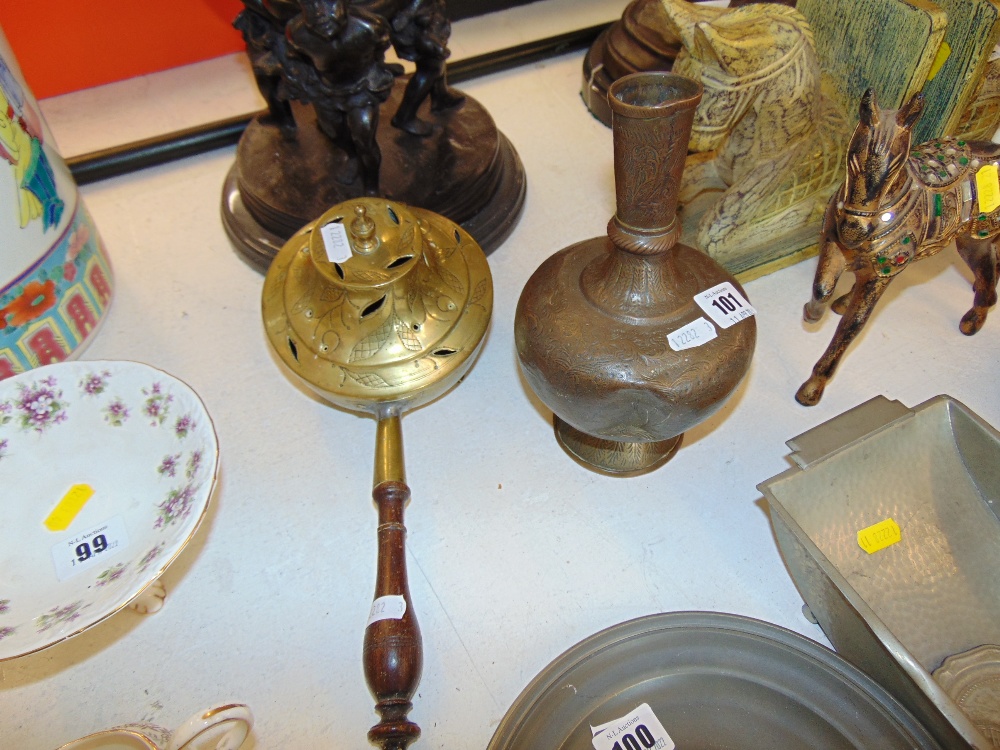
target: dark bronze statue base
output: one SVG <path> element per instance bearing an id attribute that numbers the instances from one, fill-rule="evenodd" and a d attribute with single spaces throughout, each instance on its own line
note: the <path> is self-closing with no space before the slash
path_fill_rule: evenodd
<path id="1" fill-rule="evenodd" d="M 584 60 L 581 94 L 587 107 L 595 117 L 607 126 L 611 126 L 611 111 L 607 99 L 609 86 L 620 77 L 637 72 L 656 70 L 670 70 L 681 44 L 667 27 L 667 19 L 659 0 L 634 0 L 625 9 L 621 18 L 604 31 L 592 44 Z"/>
<path id="2" fill-rule="evenodd" d="M 525 199 L 526 181 L 523 166 L 513 146 L 499 130 L 486 110 L 471 97 L 454 109 L 433 113 L 425 101 L 418 118 L 435 126 L 429 137 L 413 136 L 390 125 L 390 118 L 396 110 L 406 79 L 399 79 L 388 101 L 382 106 L 377 137 L 382 156 L 380 183 L 385 198 L 437 212 L 464 227 L 488 254 L 499 246 L 516 225 Z M 318 129 L 312 107 L 294 105 L 298 133 L 288 137 L 265 117 L 255 118 L 243 134 L 223 191 L 222 211 L 224 226 L 239 253 L 255 268 L 264 272 L 275 254 L 293 233 L 335 204 L 362 195 L 362 182 L 345 154 Z"/>

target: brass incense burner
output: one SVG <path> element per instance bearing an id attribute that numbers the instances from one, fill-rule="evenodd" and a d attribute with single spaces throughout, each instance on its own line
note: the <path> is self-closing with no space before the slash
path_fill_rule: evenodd
<path id="1" fill-rule="evenodd" d="M 406 718 L 421 672 L 422 647 L 406 579 L 403 510 L 411 492 L 405 483 L 401 423 L 402 412 L 433 400 L 455 385 L 473 364 L 484 340 L 492 312 L 492 279 L 483 250 L 462 228 L 438 214 L 377 198 L 360 198 L 339 204 L 296 233 L 277 254 L 265 280 L 262 303 L 265 329 L 271 345 L 286 366 L 319 396 L 342 408 L 375 416 L 377 425 L 373 495 L 379 511 L 379 551 L 374 612 L 380 605 L 399 606 L 398 616 L 370 621 L 365 633 L 364 670 L 382 721 L 369 732 L 369 739 L 387 749 L 404 748 L 419 736 L 419 727 Z"/>

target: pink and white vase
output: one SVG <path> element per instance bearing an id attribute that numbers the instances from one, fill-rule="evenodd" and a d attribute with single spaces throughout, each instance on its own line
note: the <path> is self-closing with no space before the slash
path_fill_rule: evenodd
<path id="1" fill-rule="evenodd" d="M 0 29 L 0 380 L 35 367 L 73 358 L 84 349 L 98 329 L 109 308 L 112 295 L 112 273 L 103 243 L 80 197 L 77 188 L 19 68 L 7 40 Z"/>

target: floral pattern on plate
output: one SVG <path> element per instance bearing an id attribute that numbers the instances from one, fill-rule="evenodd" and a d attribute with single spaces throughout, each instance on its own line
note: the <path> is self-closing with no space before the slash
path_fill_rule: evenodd
<path id="1" fill-rule="evenodd" d="M 175 477 L 178 469 L 178 463 L 181 457 L 181 453 L 170 455 L 165 456 L 156 471 L 162 476 L 171 477 Z"/>
<path id="2" fill-rule="evenodd" d="M 42 433 L 54 425 L 64 422 L 67 418 L 66 403 L 63 399 L 63 394 L 54 375 L 42 378 L 16 382 L 16 397 L 4 400 L 4 423 L 11 420 L 18 424 L 21 430 Z"/>
<path id="3" fill-rule="evenodd" d="M 185 473 L 188 479 L 192 479 L 197 474 L 202 462 L 202 451 L 198 450 L 193 451 L 188 461 Z"/>
<path id="4" fill-rule="evenodd" d="M 66 362 L 33 370 L 0 382 L 0 504 L 0 524 L 14 541 L 14 566 L 0 602 L 0 662 L 50 646 L 102 620 L 124 607 L 154 580 L 192 537 L 205 514 L 215 484 L 218 458 L 217 439 L 205 406 L 188 386 L 165 373 L 137 362 Z M 94 491 L 69 517 L 65 528 L 53 532 L 43 524 L 68 495 L 68 490 L 83 483 Z M 106 546 L 93 544 L 97 534 L 118 524 L 127 531 L 116 544 L 109 533 Z M 63 570 L 52 560 L 60 555 L 67 563 Z M 89 549 L 77 558 L 76 551 L 89 543 Z"/>
<path id="5" fill-rule="evenodd" d="M 154 524 L 154 528 L 164 528 L 186 518 L 191 510 L 195 494 L 195 489 L 190 483 L 182 487 L 170 490 L 165 500 L 157 506 L 159 510 L 159 516 Z"/>
<path id="6" fill-rule="evenodd" d="M 186 414 L 183 416 L 178 418 L 175 424 L 174 429 L 176 436 L 180 439 L 187 437 L 188 433 L 196 428 L 197 425 L 190 414 Z"/>
<path id="7" fill-rule="evenodd" d="M 107 386 L 111 374 L 109 370 L 104 370 L 98 373 L 89 372 L 79 381 L 79 387 L 82 393 L 86 395 L 95 396 L 103 393 Z"/>
<path id="8" fill-rule="evenodd" d="M 128 566 L 122 563 L 119 563 L 114 566 L 104 571 L 97 577 L 96 584 L 99 587 L 103 587 L 120 579 Z"/>
<path id="9" fill-rule="evenodd" d="M 139 572 L 140 573 L 144 572 L 163 552 L 165 547 L 165 543 L 159 543 L 152 548 L 141 557 L 137 563 Z"/>
<path id="10" fill-rule="evenodd" d="M 146 397 L 145 403 L 143 407 L 143 413 L 150 419 L 150 426 L 158 426 L 163 424 L 167 417 L 170 411 L 170 404 L 173 399 L 173 395 L 165 392 L 163 388 L 159 382 L 154 382 L 148 389 L 144 388 L 142 392 Z"/>
<path id="11" fill-rule="evenodd" d="M 43 633 L 48 630 L 57 625 L 65 623 L 72 623 L 81 617 L 81 610 L 91 606 L 80 600 L 67 605 L 54 607 L 52 609 L 36 618 L 35 623 L 37 627 L 38 633 Z"/>
<path id="12" fill-rule="evenodd" d="M 130 411 L 124 402 L 119 399 L 115 399 L 106 405 L 103 410 L 104 420 L 110 425 L 114 427 L 122 427 L 130 415 Z"/>

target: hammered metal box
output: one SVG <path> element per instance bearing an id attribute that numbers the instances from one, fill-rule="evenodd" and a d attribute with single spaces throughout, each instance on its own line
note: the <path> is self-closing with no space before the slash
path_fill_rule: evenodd
<path id="1" fill-rule="evenodd" d="M 777 542 L 791 574 L 811 613 L 839 652 L 884 685 L 922 720 L 945 747 L 1000 748 L 1000 503 L 1000 434 L 966 407 L 948 396 L 938 396 L 910 409 L 898 402 L 877 397 L 789 441 L 793 468 L 758 485 L 768 500 Z M 859 543 L 858 532 L 890 518 L 900 527 L 900 541 L 870 554 Z"/>

